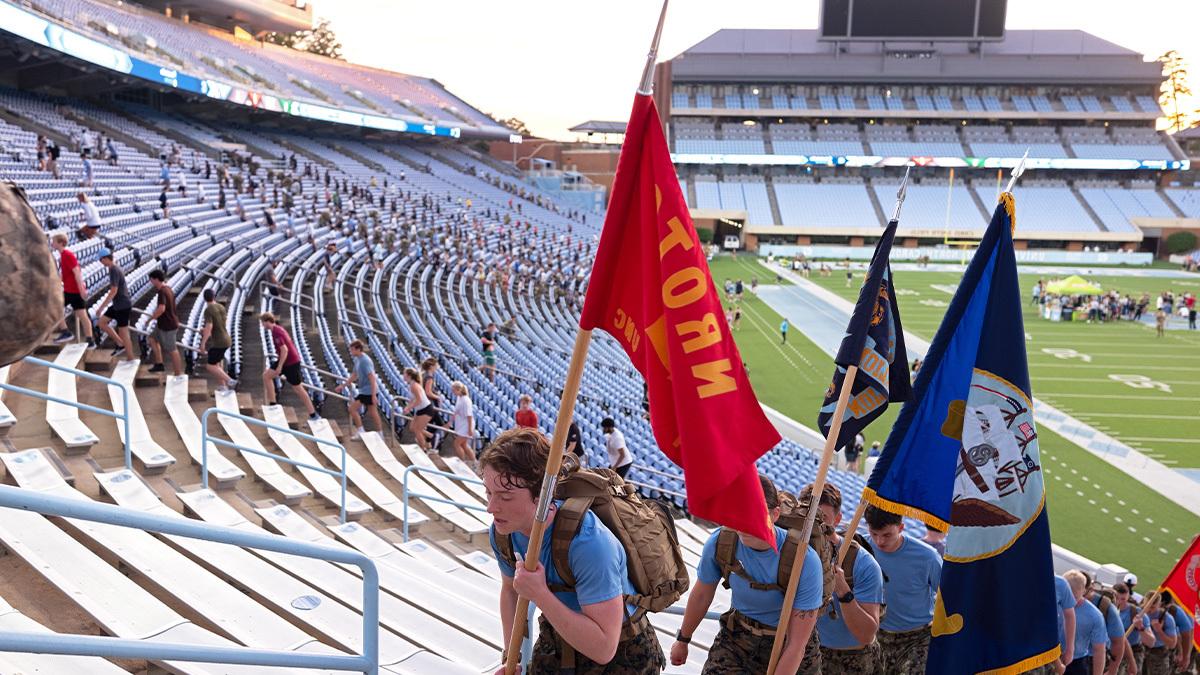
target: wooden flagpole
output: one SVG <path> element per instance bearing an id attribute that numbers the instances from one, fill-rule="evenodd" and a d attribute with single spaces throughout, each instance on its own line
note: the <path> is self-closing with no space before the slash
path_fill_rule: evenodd
<path id="1" fill-rule="evenodd" d="M 774 675 L 784 644 L 790 621 L 792 607 L 806 556 L 809 541 L 829 468 L 858 371 L 858 365 L 849 365 L 835 409 L 830 431 L 826 440 L 817 475 L 814 483 L 810 504 L 801 533 L 797 555 L 792 567 L 775 634 L 767 675 Z"/>
<path id="2" fill-rule="evenodd" d="M 539 498 L 524 564 L 526 571 L 533 571 L 537 566 L 544 536 L 549 507 L 554 498 L 554 488 L 561 468 L 567 433 L 581 381 L 592 332 L 581 328 L 577 334 L 564 384 L 541 492 Z M 507 646 L 504 672 L 508 675 L 513 675 L 517 668 L 520 649 L 524 636 L 529 608 L 529 599 L 519 596 Z M 649 96 L 652 92 L 654 68 L 669 1 L 664 0 L 637 93 Z"/>
<path id="3" fill-rule="evenodd" d="M 580 329 L 576 337 L 562 393 L 541 491 L 527 550 L 523 563 L 526 570 L 533 571 L 538 563 L 550 505 L 554 498 L 554 490 L 562 464 L 566 439 L 580 385 L 591 337 L 591 330 Z M 529 609 L 529 600 L 523 596 L 518 599 L 506 653 L 505 673 L 512 675 L 517 667 Z"/>

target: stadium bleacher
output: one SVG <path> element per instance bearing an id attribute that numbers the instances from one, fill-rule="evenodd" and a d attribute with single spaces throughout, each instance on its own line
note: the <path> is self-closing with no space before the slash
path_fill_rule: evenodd
<path id="1" fill-rule="evenodd" d="M 160 268 L 179 301 L 180 344 L 189 351 L 189 375 L 159 378 L 142 359 L 119 361 L 77 343 L 56 348 L 57 365 L 95 370 L 126 386 L 133 399 L 125 406 L 120 390 L 52 371 L 41 381 L 26 369 L 0 368 L 0 380 L 32 384 L 65 401 L 85 401 L 129 415 L 130 431 L 65 404 L 8 398 L 0 405 L 0 427 L 16 428 L 0 464 L 20 489 L 88 502 L 106 499 L 132 511 L 208 522 L 363 553 L 379 564 L 381 580 L 380 647 L 385 672 L 491 673 L 502 652 L 495 563 L 488 552 L 485 496 L 466 462 L 413 446 L 404 370 L 435 356 L 439 412 L 449 416 L 451 382 L 465 382 L 475 405 L 477 448 L 513 424 L 518 397 L 531 396 L 543 431 L 551 432 L 601 220 L 576 214 L 461 145 L 388 140 L 314 126 L 301 129 L 220 121 L 126 101 L 91 101 L 1 88 L 0 175 L 23 186 L 48 235 L 72 236 L 94 314 L 107 282 L 99 248 L 111 247 L 135 303 L 134 330 L 142 344 L 157 305 L 148 273 Z M 362 650 L 362 579 L 354 568 L 307 558 L 0 508 L 0 542 L 94 628 L 133 639 L 320 653 Z M 140 48 L 193 70 L 352 110 L 484 126 L 497 124 L 430 79 L 373 70 L 268 46 L 254 46 L 133 7 L 94 0 L 37 0 L 32 9 L 70 22 L 102 42 Z M 673 149 L 679 153 L 808 155 L 1015 156 L 1028 147 L 1038 157 L 1098 156 L 1103 152 L 1174 156 L 1155 134 L 1142 131 L 1072 134 L 1064 128 L 937 124 L 866 125 L 842 121 L 727 123 L 705 119 L 672 122 Z M 644 494 L 674 508 L 686 560 L 694 568 L 710 531 L 689 519 L 682 471 L 658 448 L 642 404 L 641 382 L 618 343 L 597 332 L 575 409 L 588 465 L 607 465 L 601 419 L 615 417 L 636 459 L 627 479 Z M 750 224 L 844 229 L 880 227 L 878 207 L 896 193 L 891 177 L 727 172 L 692 176 L 697 209 L 746 211 Z M 954 95 L 778 88 L 711 88 L 673 91 L 673 106 L 761 111 L 766 108 L 940 112 L 1062 109 L 1081 112 L 1151 110 L 1143 97 Z M 1044 179 L 1023 186 L 1021 227 L 1041 232 L 1133 231 L 1130 218 L 1200 215 L 1198 191 L 1140 184 L 1081 186 Z M 228 308 L 229 370 L 248 384 L 278 354 L 254 315 L 272 311 L 287 326 L 300 353 L 303 379 L 323 417 L 307 421 L 316 445 L 284 430 L 298 425 L 289 390 L 276 405 L 263 405 L 258 391 L 207 390 L 192 367 L 203 339 L 203 290 L 213 290 Z M 960 178 L 951 190 L 932 178 L 911 184 L 903 228 L 982 231 L 988 191 Z M 341 432 L 343 402 L 333 390 L 352 370 L 346 345 L 361 339 L 375 361 L 384 426 L 351 442 Z M 115 162 L 93 152 L 91 185 L 82 184 L 84 160 L 70 150 L 60 159 L 61 178 L 37 167 L 38 128 L 68 139 L 101 139 L 117 130 Z M 758 469 L 795 493 L 817 476 L 817 455 L 787 439 L 758 460 Z M 35 661 L 0 653 L 0 669 L 109 673 L 113 663 L 83 656 Z M 0 597 L 0 630 L 49 630 L 13 608 L 35 591 L 16 588 Z M 866 480 L 857 473 L 833 470 L 828 479 L 842 490 L 844 516 L 854 513 Z M 238 446 L 237 452 L 202 444 L 197 405 L 219 409 L 213 428 Z M 491 321 L 500 325 L 495 376 L 483 372 L 480 333 Z M 171 662 L 170 672 L 239 674 L 291 671 Z M 98 207 L 104 224 L 96 238 L 81 240 L 81 192 Z M 679 616 L 659 613 L 652 622 L 664 642 L 680 628 Z M 707 619 L 694 634 L 697 652 L 712 647 L 718 624 Z M 128 441 L 138 465 L 122 469 L 108 450 Z M 195 487 L 205 452 L 212 489 Z M 312 466 L 343 470 L 351 492 L 343 494 L 337 478 Z M 721 590 L 713 609 L 728 609 L 730 594 Z M 397 543 L 397 526 L 422 538 Z M 350 523 L 335 520 L 343 498 Z M 234 414 L 270 424 L 268 432 Z M 168 209 L 159 207 L 164 174 Z"/>

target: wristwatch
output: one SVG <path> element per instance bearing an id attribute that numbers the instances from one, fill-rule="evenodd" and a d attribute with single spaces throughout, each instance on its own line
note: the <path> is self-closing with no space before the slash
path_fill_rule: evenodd
<path id="1" fill-rule="evenodd" d="M 837 597 L 838 601 L 842 604 L 846 604 L 852 602 L 855 598 L 854 594 L 852 590 L 850 590 L 843 595 Z"/>
<path id="2" fill-rule="evenodd" d="M 684 636 L 681 630 L 676 633 L 676 641 L 680 642 L 684 644 L 690 644 L 692 638 L 689 636 Z"/>

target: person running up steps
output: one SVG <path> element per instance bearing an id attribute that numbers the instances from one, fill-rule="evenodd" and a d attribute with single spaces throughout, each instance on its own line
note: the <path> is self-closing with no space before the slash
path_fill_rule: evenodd
<path id="1" fill-rule="evenodd" d="M 625 439 L 621 431 L 616 428 L 615 420 L 611 418 L 604 418 L 601 424 L 602 432 L 606 437 L 606 447 L 610 462 L 610 467 L 624 480 L 633 462 L 632 456 L 627 447 Z"/>
<path id="2" fill-rule="evenodd" d="M 362 415 L 359 410 L 360 406 L 369 414 L 376 430 L 383 432 L 383 425 L 378 409 L 378 383 L 373 362 L 365 352 L 365 347 L 362 341 L 356 339 L 348 345 L 353 364 L 351 375 L 347 380 L 334 389 L 339 393 L 353 385 L 358 395 L 348 403 L 350 417 L 355 429 L 350 439 L 357 441 L 365 431 Z"/>
<path id="3" fill-rule="evenodd" d="M 200 350 L 206 354 L 206 371 L 214 377 L 223 390 L 236 390 L 238 381 L 230 377 L 222 366 L 226 352 L 231 345 L 231 339 L 227 329 L 227 309 L 218 302 L 212 289 L 204 289 L 203 296 L 205 302 L 204 317 L 204 326 L 201 339 Z"/>
<path id="4" fill-rule="evenodd" d="M 95 348 L 91 319 L 87 311 L 88 289 L 82 275 L 82 270 L 75 255 L 68 247 L 68 237 L 60 233 L 53 236 L 52 246 L 59 254 L 59 263 L 63 290 L 64 306 L 72 308 L 72 313 L 87 341 L 88 349 Z M 61 332 L 55 339 L 56 344 L 68 342 L 75 336 L 68 328 L 65 319 L 60 319 L 58 326 Z"/>
<path id="5" fill-rule="evenodd" d="M 174 377 L 181 377 L 183 369 L 181 356 L 177 348 L 177 333 L 179 326 L 174 293 L 172 289 L 165 281 L 165 275 L 161 269 L 154 269 L 149 274 L 149 279 L 157 294 L 156 301 L 157 305 L 152 317 L 156 322 L 150 341 L 156 362 L 148 371 L 153 373 L 164 372 L 166 356 L 169 352 L 172 363 L 172 373 Z"/>
<path id="6" fill-rule="evenodd" d="M 123 272 L 119 266 L 114 263 L 112 251 L 103 247 L 99 252 L 100 263 L 107 269 L 110 289 L 97 309 L 99 327 L 113 340 L 115 347 L 111 356 L 116 357 L 123 356 L 127 360 L 133 359 L 133 353 L 129 325 L 132 303 Z M 116 330 L 112 327 L 116 324 Z"/>
<path id="7" fill-rule="evenodd" d="M 454 447 L 456 454 L 473 469 L 477 469 L 478 463 L 471 445 L 475 436 L 475 424 L 473 406 L 467 385 L 459 380 L 452 383 L 451 390 L 456 397 L 452 420 L 453 429 L 455 434 Z"/>
<path id="8" fill-rule="evenodd" d="M 320 420 L 320 418 L 304 386 L 301 369 L 301 358 L 290 335 L 278 322 L 277 318 L 269 312 L 263 312 L 259 318 L 263 328 L 269 332 L 276 352 L 276 357 L 263 373 L 264 395 L 267 405 L 277 405 L 275 378 L 283 377 L 303 402 L 310 421 Z"/>

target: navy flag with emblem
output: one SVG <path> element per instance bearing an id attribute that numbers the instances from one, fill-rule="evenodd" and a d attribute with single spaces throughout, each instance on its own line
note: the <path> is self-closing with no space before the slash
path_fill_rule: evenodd
<path id="1" fill-rule="evenodd" d="M 1051 662 L 1059 655 L 1053 569 L 1045 494 L 1026 358 L 1021 299 L 1012 236 L 1015 217 L 1014 197 L 1006 191 L 960 283 L 916 379 L 912 400 L 904 405 L 870 477 L 863 498 L 880 509 L 919 519 L 948 532 L 939 590 L 936 597 L 926 673 L 1020 673 Z"/>
<path id="2" fill-rule="evenodd" d="M 911 392 L 910 379 L 901 323 L 891 276 L 889 257 L 898 222 L 892 219 L 878 241 L 867 276 L 835 360 L 837 367 L 818 417 L 818 424 L 822 433 L 828 438 L 837 404 L 849 365 L 858 365 L 858 370 L 835 448 L 841 448 L 853 444 L 856 435 L 871 422 L 882 414 L 890 401 L 907 401 Z"/>

